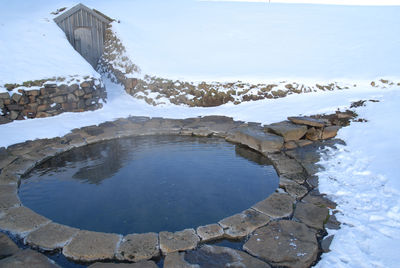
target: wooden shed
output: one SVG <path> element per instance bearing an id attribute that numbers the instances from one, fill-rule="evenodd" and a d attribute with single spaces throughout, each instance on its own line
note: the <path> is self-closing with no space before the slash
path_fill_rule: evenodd
<path id="1" fill-rule="evenodd" d="M 77 52 L 78 51 L 95 69 L 103 51 L 105 32 L 107 25 L 113 20 L 96 10 L 91 9 L 82 4 L 79 4 L 66 11 L 54 19 L 57 24 L 65 33 L 68 40 Z"/>

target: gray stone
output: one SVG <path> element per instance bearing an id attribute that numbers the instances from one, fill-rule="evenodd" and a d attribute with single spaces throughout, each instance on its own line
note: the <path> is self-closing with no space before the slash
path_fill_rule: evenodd
<path id="1" fill-rule="evenodd" d="M 266 199 L 254 205 L 252 208 L 274 219 L 279 218 L 289 217 L 293 212 L 293 207 L 295 200 L 294 198 L 287 194 L 279 193 L 274 193 Z"/>
<path id="2" fill-rule="evenodd" d="M 336 136 L 338 131 L 339 131 L 340 127 L 338 126 L 331 126 L 324 128 L 324 129 L 322 133 L 322 137 L 320 138 L 324 139 L 328 139 L 333 138 Z"/>
<path id="3" fill-rule="evenodd" d="M 307 178 L 307 176 L 303 173 L 297 173 L 293 174 L 289 174 L 281 175 L 280 178 L 282 178 L 286 179 L 291 180 L 299 184 L 304 184 Z"/>
<path id="4" fill-rule="evenodd" d="M 20 113 L 17 111 L 12 111 L 14 110 L 10 111 L 10 119 L 12 120 L 16 120 L 18 117 Z"/>
<path id="5" fill-rule="evenodd" d="M 281 150 L 283 146 L 283 138 L 279 136 L 270 133 L 266 133 L 261 130 L 245 127 L 237 131 L 231 136 L 227 140 L 229 141 L 242 144 L 247 146 L 255 150 L 265 154 L 270 153 L 277 152 Z"/>
<path id="6" fill-rule="evenodd" d="M 328 220 L 324 226 L 327 229 L 336 230 L 340 229 L 340 226 L 341 224 L 337 219 L 335 215 L 330 215 Z"/>
<path id="7" fill-rule="evenodd" d="M 154 233 L 145 233 L 143 234 L 131 234 L 124 237 L 117 251 L 116 257 L 120 260 L 125 260 L 132 261 L 136 262 L 146 260 L 160 256 L 159 242 L 158 238 L 158 234 Z"/>
<path id="8" fill-rule="evenodd" d="M 66 102 L 66 97 L 64 96 L 56 96 L 58 97 L 51 98 L 51 101 L 55 103 L 62 103 Z"/>
<path id="9" fill-rule="evenodd" d="M 334 236 L 332 235 L 325 237 L 321 242 L 321 248 L 324 253 L 330 252 L 330 246 L 333 240 Z"/>
<path id="10" fill-rule="evenodd" d="M 103 263 L 97 262 L 87 267 L 89 268 L 158 268 L 158 266 L 152 261 L 140 261 L 142 262 L 134 263 Z"/>
<path id="11" fill-rule="evenodd" d="M 249 240 L 244 244 L 243 249 L 252 255 L 267 261 L 272 265 L 299 268 L 308 267 L 316 260 L 318 252 L 318 245 L 315 232 L 311 230 L 304 224 L 292 221 L 282 220 L 281 221 L 273 222 L 266 226 L 256 230 Z"/>
<path id="12" fill-rule="evenodd" d="M 309 203 L 305 203 L 299 202 L 296 206 L 294 217 L 310 227 L 321 230 L 324 228 L 324 223 L 328 218 L 329 214 L 329 210 L 325 207 L 319 207 L 313 204 Z"/>
<path id="13" fill-rule="evenodd" d="M 79 101 L 79 97 L 78 99 L 73 93 L 72 95 L 71 93 L 67 95 L 67 101 L 70 102 L 75 102 Z"/>
<path id="14" fill-rule="evenodd" d="M 10 97 L 9 93 L 7 92 L 2 92 L 4 93 L 0 93 L 0 99 L 9 99 Z"/>
<path id="15" fill-rule="evenodd" d="M 270 266 L 266 263 L 253 257 L 248 254 L 241 251 L 235 250 L 230 248 L 215 246 L 205 245 L 200 248 L 196 250 L 183 253 L 174 253 L 167 255 L 164 264 L 164 268 L 185 268 L 204 267 L 221 268 L 230 267 L 253 268 L 269 268 Z"/>
<path id="16" fill-rule="evenodd" d="M 261 213 L 252 209 L 249 209 L 229 217 L 218 222 L 223 227 L 225 234 L 227 238 L 235 239 L 239 239 L 244 237 L 248 235 L 256 229 L 267 224 L 271 220 L 268 216 Z"/>
<path id="17" fill-rule="evenodd" d="M 297 199 L 300 199 L 305 196 L 308 192 L 307 188 L 299 184 L 292 180 L 288 179 L 284 177 L 280 177 L 279 186 L 285 190 L 288 194 Z"/>
<path id="18" fill-rule="evenodd" d="M 278 153 L 276 154 L 269 154 L 266 156 L 270 159 L 276 170 L 279 175 L 296 174 L 303 173 L 303 167 L 294 159 L 289 158 L 289 157 L 282 153 Z"/>
<path id="19" fill-rule="evenodd" d="M 23 235 L 36 229 L 43 225 L 44 225 L 50 222 L 50 220 L 40 215 L 25 207 L 21 206 L 21 207 L 10 208 L 2 218 L 0 218 L 0 229 L 11 232 L 16 234 Z"/>
<path id="20" fill-rule="evenodd" d="M 19 250 L 18 246 L 5 234 L 4 233 L 0 233 L 0 259 L 10 256 L 18 252 Z"/>
<path id="21" fill-rule="evenodd" d="M 29 249 L 21 250 L 15 254 L 7 258 L 0 260 L 0 267 L 5 268 L 19 268 L 23 267 L 30 268 L 54 268 L 59 266 L 55 264 L 52 260 L 50 260 L 44 255 Z"/>
<path id="22" fill-rule="evenodd" d="M 11 99 L 15 101 L 17 103 L 18 103 L 22 96 L 22 95 L 15 93 L 11 96 Z"/>
<path id="23" fill-rule="evenodd" d="M 308 140 L 302 140 L 304 139 L 296 141 L 296 144 L 300 147 L 306 146 L 312 144 L 312 141 Z"/>
<path id="24" fill-rule="evenodd" d="M 38 247 L 43 250 L 54 250 L 59 248 L 63 248 L 72 238 L 79 230 L 77 229 L 51 222 L 50 223 L 39 228 L 39 229 L 32 232 L 25 238 L 25 242 L 33 246 Z"/>
<path id="25" fill-rule="evenodd" d="M 202 242 L 205 242 L 219 239 L 223 237 L 224 235 L 224 231 L 222 227 L 220 225 L 216 224 L 209 224 L 211 225 L 202 226 L 198 227 L 196 231 Z"/>
<path id="26" fill-rule="evenodd" d="M 311 203 L 317 206 L 322 207 L 326 207 L 331 209 L 335 209 L 337 204 L 327 198 L 323 195 L 319 194 L 318 191 L 314 191 L 316 190 L 312 191 L 302 199 L 302 202 L 309 203 Z"/>
<path id="27" fill-rule="evenodd" d="M 13 184 L 15 185 L 0 185 L 0 211 L 19 206 L 21 205 L 21 203 L 17 194 L 17 185 Z"/>
<path id="28" fill-rule="evenodd" d="M 294 141 L 287 141 L 286 143 L 285 141 L 284 148 L 288 150 L 293 149 L 298 147 L 297 143 Z"/>
<path id="29" fill-rule="evenodd" d="M 113 259 L 115 254 L 117 245 L 121 241 L 121 236 L 116 234 L 103 233 L 87 231 L 79 231 L 77 235 L 72 239 L 70 243 L 63 248 L 63 254 L 67 257 L 77 261 L 90 261 L 105 260 L 109 260 Z"/>
<path id="30" fill-rule="evenodd" d="M 287 119 L 296 124 L 305 125 L 309 126 L 322 128 L 325 124 L 323 120 L 313 118 L 309 117 L 287 117 L 289 118 Z"/>
<path id="31" fill-rule="evenodd" d="M 305 134 L 307 131 L 307 127 L 303 125 L 300 125 L 294 124 L 288 121 L 284 121 L 282 122 L 276 123 L 266 126 L 266 128 L 270 131 L 283 137 L 285 141 L 292 141 L 301 139 Z"/>
<path id="32" fill-rule="evenodd" d="M 173 252 L 194 249 L 197 245 L 200 239 L 196 234 L 195 229 L 187 229 L 173 233 L 169 232 L 159 232 L 160 247 L 161 251 L 165 255 Z"/>
<path id="33" fill-rule="evenodd" d="M 195 136 L 204 137 L 208 137 L 212 135 L 213 135 L 213 131 L 209 130 L 211 129 L 203 128 L 196 128 L 198 129 L 193 129 L 192 134 Z"/>
<path id="34" fill-rule="evenodd" d="M 8 172 L 2 172 L 0 175 L 0 185 L 18 185 L 19 181 L 19 177 L 18 176 Z"/>

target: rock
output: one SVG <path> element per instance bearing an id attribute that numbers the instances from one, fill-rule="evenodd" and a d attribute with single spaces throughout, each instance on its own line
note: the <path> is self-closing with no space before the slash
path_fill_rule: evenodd
<path id="1" fill-rule="evenodd" d="M 18 252 L 19 250 L 18 246 L 5 234 L 4 233 L 0 233 L 0 259 L 10 256 Z"/>
<path id="2" fill-rule="evenodd" d="M 312 144 L 312 141 L 308 140 L 300 140 L 296 141 L 296 144 L 300 147 L 306 146 Z"/>
<path id="3" fill-rule="evenodd" d="M 97 262 L 87 267 L 89 268 L 158 268 L 158 266 L 152 261 L 140 261 L 142 262 L 134 263 L 103 263 Z"/>
<path id="4" fill-rule="evenodd" d="M 318 245 L 315 233 L 304 224 L 292 221 L 284 220 L 272 222 L 265 227 L 256 230 L 249 240 L 244 244 L 243 249 L 252 255 L 266 261 L 275 266 L 281 266 L 297 268 L 309 267 L 316 259 L 318 254 Z"/>
<path id="5" fill-rule="evenodd" d="M 11 99 L 15 101 L 17 103 L 18 103 L 22 96 L 22 95 L 15 93 L 11 96 Z"/>
<path id="6" fill-rule="evenodd" d="M 327 229 L 335 230 L 339 230 L 340 228 L 341 223 L 338 221 L 335 215 L 330 215 L 328 220 L 324 226 Z"/>
<path id="7" fill-rule="evenodd" d="M 331 209 L 335 209 L 336 207 L 336 203 L 330 200 L 323 195 L 314 190 L 315 191 L 312 191 L 302 199 L 302 202 L 306 203 L 310 203 L 315 205 L 319 207 L 326 207 Z"/>
<path id="8" fill-rule="evenodd" d="M 284 147 L 284 148 L 289 150 L 292 149 L 297 148 L 298 146 L 296 142 L 294 141 L 287 141 L 289 142 L 285 142 Z"/>
<path id="9" fill-rule="evenodd" d="M 305 173 L 298 173 L 294 174 L 289 174 L 281 175 L 280 178 L 282 178 L 286 179 L 291 180 L 299 184 L 304 184 L 307 178 L 307 176 L 303 174 Z"/>
<path id="10" fill-rule="evenodd" d="M 321 241 L 321 248 L 324 253 L 330 252 L 330 249 L 329 249 L 334 237 L 333 235 L 330 235 L 326 237 Z"/>
<path id="11" fill-rule="evenodd" d="M 14 110 L 10 111 L 10 119 L 12 120 L 16 120 L 18 117 L 20 113 L 17 111 L 12 111 Z"/>
<path id="12" fill-rule="evenodd" d="M 322 135 L 322 139 L 328 139 L 332 138 L 336 136 L 338 131 L 341 128 L 338 126 L 330 126 L 328 127 L 327 127 L 323 130 Z"/>
<path id="13" fill-rule="evenodd" d="M 17 185 L 19 182 L 19 177 L 11 173 L 7 172 L 4 172 L 0 173 L 0 185 Z"/>
<path id="14" fill-rule="evenodd" d="M 135 262 L 152 259 L 160 256 L 158 234 L 154 233 L 146 233 L 142 234 L 131 234 L 124 237 L 117 251 L 116 257 L 120 260 L 126 260 Z"/>
<path id="15" fill-rule="evenodd" d="M 295 201 L 295 199 L 289 195 L 285 193 L 286 194 L 280 193 L 274 193 L 266 199 L 254 205 L 252 208 L 274 219 L 279 218 L 289 217 L 293 212 L 293 205 Z"/>
<path id="16" fill-rule="evenodd" d="M 55 103 L 62 103 L 66 102 L 66 97 L 64 96 L 59 96 L 51 98 L 51 101 Z"/>
<path id="17" fill-rule="evenodd" d="M 325 207 L 320 207 L 316 206 L 313 204 L 309 203 L 305 203 L 299 202 L 296 206 L 294 214 L 294 217 L 308 226 L 316 229 L 323 230 L 324 226 L 324 222 L 328 219 L 329 214 L 329 210 Z"/>
<path id="18" fill-rule="evenodd" d="M 103 233 L 88 231 L 79 231 L 77 235 L 72 239 L 70 243 L 63 248 L 63 254 L 67 257 L 77 261 L 85 261 L 110 260 L 114 258 L 115 253 L 117 245 L 121 241 L 121 236 L 115 234 Z"/>
<path id="19" fill-rule="evenodd" d="M 313 127 L 309 129 L 308 130 L 306 134 L 306 138 L 312 141 L 316 141 L 321 139 L 322 137 L 322 131 L 321 129 L 317 129 Z"/>
<path id="20" fill-rule="evenodd" d="M 68 94 L 67 97 L 67 101 L 70 102 L 75 102 L 79 101 L 79 97 L 78 99 L 74 94 Z"/>
<path id="21" fill-rule="evenodd" d="M 206 242 L 219 239 L 223 237 L 224 236 L 224 232 L 222 227 L 220 225 L 216 224 L 209 224 L 211 225 L 202 226 L 198 227 L 196 231 L 201 240 L 201 242 Z"/>
<path id="22" fill-rule="evenodd" d="M 159 234 L 160 244 L 160 248 L 163 254 L 165 255 L 173 252 L 194 249 L 197 245 L 200 240 L 196 233 L 194 229 L 186 229 L 184 230 L 173 233 L 169 232 L 160 232 Z"/>
<path id="23" fill-rule="evenodd" d="M 309 117 L 287 117 L 289 118 L 287 119 L 296 124 L 305 125 L 309 126 L 322 128 L 325 125 L 323 120 L 313 118 Z"/>
<path id="24" fill-rule="evenodd" d="M 279 186 L 284 189 L 288 194 L 297 199 L 300 199 L 305 196 L 308 192 L 307 188 L 299 184 L 292 180 L 288 179 L 284 177 L 280 177 L 280 179 Z"/>
<path id="25" fill-rule="evenodd" d="M 191 251 L 184 253 L 179 253 L 175 252 L 166 256 L 164 264 L 164 268 L 182 268 L 186 267 L 190 268 L 199 267 L 204 267 L 221 268 L 230 267 L 253 268 L 269 268 L 270 266 L 266 263 L 243 252 L 229 248 L 216 246 L 204 245 L 199 249 Z"/>
<path id="26" fill-rule="evenodd" d="M 74 91 L 74 95 L 78 97 L 84 96 L 85 95 L 85 91 L 81 89 L 78 89 Z"/>
<path id="27" fill-rule="evenodd" d="M 15 185 L 0 185 L 0 211 L 3 211 L 10 208 L 15 207 L 19 207 L 21 204 L 17 192 L 17 185 L 13 184 Z"/>
<path id="28" fill-rule="evenodd" d="M 248 235 L 256 229 L 267 224 L 271 220 L 268 216 L 261 213 L 253 209 L 249 209 L 229 217 L 218 222 L 223 227 L 225 234 L 227 238 L 235 239 L 239 239 L 244 237 Z"/>
<path id="29" fill-rule="evenodd" d="M 83 88 L 90 87 L 90 83 L 86 81 L 83 82 L 79 85 Z"/>
<path id="30" fill-rule="evenodd" d="M 281 153 L 277 153 L 279 154 L 268 154 L 267 156 L 271 161 L 277 172 L 281 177 L 281 175 L 294 174 L 299 174 L 303 173 L 303 167 L 294 159 L 288 158 L 285 154 Z"/>
<path id="31" fill-rule="evenodd" d="M 0 218 L 0 229 L 21 235 L 34 230 L 41 226 L 46 224 L 50 222 L 50 220 L 40 215 L 25 207 L 21 206 L 22 207 L 17 207 L 9 209 L 6 213 L 4 217 Z"/>
<path id="32" fill-rule="evenodd" d="M 283 137 L 286 142 L 288 141 L 292 141 L 301 139 L 306 133 L 307 131 L 307 127 L 303 125 L 300 125 L 294 124 L 288 121 L 284 121 L 282 122 L 276 123 L 266 126 L 266 128 L 270 131 Z"/>
<path id="33" fill-rule="evenodd" d="M 232 137 L 227 138 L 226 140 L 245 145 L 253 149 L 262 153 L 271 153 L 280 151 L 283 146 L 283 138 L 279 136 L 270 133 L 266 133 L 262 131 L 249 128 L 243 128 L 238 131 L 236 131 Z"/>
<path id="34" fill-rule="evenodd" d="M 50 260 L 44 255 L 29 249 L 24 249 L 26 250 L 21 250 L 15 254 L 7 258 L 0 260 L 0 267 L 5 268 L 18 268 L 22 267 L 31 268 L 55 268 L 60 266 L 54 264 L 53 260 Z"/>
<path id="35" fill-rule="evenodd" d="M 43 250 L 54 250 L 59 248 L 63 248 L 72 238 L 79 230 L 77 229 L 51 222 L 48 224 L 43 226 L 37 230 L 32 232 L 25 238 L 25 242 L 32 246 L 37 247 Z"/>
<path id="36" fill-rule="evenodd" d="M 0 99 L 9 99 L 10 97 L 9 93 L 5 92 L 1 93 L 0 94 Z"/>

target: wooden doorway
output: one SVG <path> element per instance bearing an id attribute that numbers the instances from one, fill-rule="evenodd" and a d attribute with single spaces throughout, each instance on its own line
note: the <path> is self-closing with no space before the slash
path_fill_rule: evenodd
<path id="1" fill-rule="evenodd" d="M 95 62 L 94 52 L 93 49 L 92 32 L 90 27 L 78 27 L 74 29 L 74 34 L 75 48 L 92 66 L 96 66 L 97 62 Z"/>

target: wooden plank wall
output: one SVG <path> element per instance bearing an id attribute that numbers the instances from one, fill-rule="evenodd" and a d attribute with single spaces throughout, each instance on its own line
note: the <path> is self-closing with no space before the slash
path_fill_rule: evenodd
<path id="1" fill-rule="evenodd" d="M 79 11 L 66 18 L 58 23 L 59 27 L 65 32 L 68 40 L 76 50 L 74 34 L 74 30 L 78 27 L 90 27 L 92 31 L 92 53 L 89 58 L 85 57 L 88 62 L 94 67 L 96 67 L 97 63 L 101 56 L 103 51 L 103 47 L 106 27 L 106 24 L 85 10 L 80 9 Z"/>

